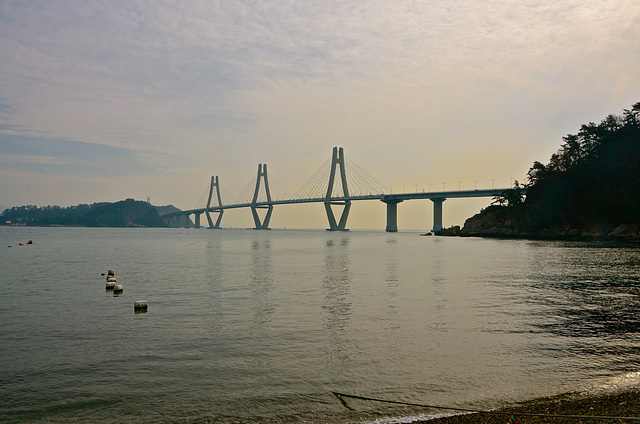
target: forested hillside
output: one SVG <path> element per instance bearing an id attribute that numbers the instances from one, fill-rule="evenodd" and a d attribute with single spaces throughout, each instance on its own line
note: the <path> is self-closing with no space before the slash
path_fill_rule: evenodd
<path id="1" fill-rule="evenodd" d="M 38 207 L 33 205 L 15 207 L 5 210 L 0 217 L 0 221 L 4 224 L 12 224 L 38 226 L 78 226 L 101 227 L 166 227 L 165 223 L 159 216 L 157 209 L 149 203 L 132 199 L 127 199 L 113 203 L 95 203 L 91 205 L 83 204 L 69 207 L 51 206 Z"/>
<path id="2" fill-rule="evenodd" d="M 495 204 L 467 221 L 462 231 L 463 235 L 546 236 L 553 237 L 618 237 L 637 238 L 640 219 L 640 102 L 635 104 L 621 116 L 609 115 L 598 124 L 590 123 L 582 125 L 577 133 L 565 136 L 559 150 L 552 155 L 547 165 L 535 161 L 529 172 L 526 185 L 527 195 L 524 202 L 518 201 L 517 186 L 496 200 Z"/>

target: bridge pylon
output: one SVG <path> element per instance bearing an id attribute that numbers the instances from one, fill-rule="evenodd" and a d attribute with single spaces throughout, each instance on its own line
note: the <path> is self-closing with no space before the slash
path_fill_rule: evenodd
<path id="1" fill-rule="evenodd" d="M 386 200 L 384 195 L 381 195 L 381 201 L 387 204 L 387 222 L 386 226 L 385 231 L 390 232 L 398 232 L 397 221 L 397 205 L 403 201 L 402 199 L 394 200 Z"/>
<path id="2" fill-rule="evenodd" d="M 211 203 L 213 194 L 213 190 L 215 186 L 218 205 L 220 208 L 222 205 L 219 182 L 218 176 L 212 176 L 208 199 L 207 204 L 205 211 L 206 216 L 209 224 L 209 229 L 219 229 L 223 214 L 224 210 L 220 209 L 216 210 L 211 210 Z M 214 224 L 210 215 L 210 211 L 217 212 L 218 216 L 215 224 Z M 198 225 L 199 223 L 199 215 L 198 217 Z"/>
<path id="3" fill-rule="evenodd" d="M 261 180 L 264 180 L 264 186 L 267 198 L 267 202 L 271 202 L 271 198 L 268 180 L 267 168 L 267 164 L 258 164 L 258 170 L 255 191 L 251 206 L 251 209 L 255 225 L 255 229 L 269 229 L 269 223 L 273 208 L 272 204 L 260 206 L 257 206 L 257 202 L 261 183 Z M 261 221 L 257 209 L 268 209 L 265 216 L 261 223 Z"/>
<path id="4" fill-rule="evenodd" d="M 442 197 L 434 198 L 431 199 L 434 205 L 433 222 L 434 222 L 432 231 L 435 232 L 441 231 L 443 229 L 442 218 L 443 215 L 442 210 L 442 205 L 446 198 Z"/>
<path id="5" fill-rule="evenodd" d="M 328 187 L 324 203 L 329 223 L 328 231 L 349 231 L 346 228 L 346 224 L 351 205 L 351 201 L 349 198 L 348 200 L 349 194 L 347 182 L 343 148 L 333 147 L 332 161 Z M 338 168 L 340 172 L 344 200 L 333 200 L 332 194 L 335 181 L 335 175 Z M 332 205 L 340 205 L 344 206 L 339 222 L 336 221 L 332 208 Z"/>

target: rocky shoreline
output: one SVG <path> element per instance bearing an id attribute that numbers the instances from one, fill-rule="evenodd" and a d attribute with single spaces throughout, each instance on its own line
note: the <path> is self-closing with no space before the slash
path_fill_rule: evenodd
<path id="1" fill-rule="evenodd" d="M 567 395 L 521 403 L 512 407 L 507 407 L 487 413 L 475 413 L 445 417 L 424 421 L 424 423 L 445 424 L 505 424 L 509 423 L 514 424 L 576 424 L 580 423 L 589 424 L 603 424 L 640 422 L 640 388 L 627 391 L 587 396 Z"/>
<path id="2" fill-rule="evenodd" d="M 615 227 L 581 228 L 572 227 L 568 225 L 542 229 L 531 229 L 512 219 L 508 215 L 495 212 L 491 213 L 481 212 L 466 220 L 463 227 L 455 226 L 438 231 L 435 235 L 447 236 L 501 238 L 512 238 L 542 240 L 592 241 L 607 241 L 640 243 L 640 224 L 621 224 Z"/>

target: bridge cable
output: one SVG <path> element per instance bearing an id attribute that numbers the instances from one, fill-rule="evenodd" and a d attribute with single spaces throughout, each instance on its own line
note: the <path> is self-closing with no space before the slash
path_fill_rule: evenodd
<path id="1" fill-rule="evenodd" d="M 363 179 L 363 183 L 367 186 L 376 194 L 390 193 L 390 189 L 376 178 L 355 162 L 347 157 L 346 158 L 347 170 L 351 169 L 352 170 Z"/>
<path id="2" fill-rule="evenodd" d="M 208 198 L 208 194 L 210 186 L 208 184 L 205 188 L 203 193 L 200 198 L 196 203 L 194 208 L 192 209 L 197 209 L 206 207 L 205 200 L 203 199 Z"/>
<path id="3" fill-rule="evenodd" d="M 371 176 L 362 169 L 357 167 L 355 169 L 351 169 L 355 167 L 349 166 L 352 173 L 352 179 L 354 180 L 356 188 L 360 192 L 366 194 L 380 194 L 385 192 L 384 185 L 378 184 L 374 184 L 369 177 Z"/>
<path id="4" fill-rule="evenodd" d="M 354 188 L 349 192 L 353 195 L 358 194 L 373 194 L 373 191 L 378 191 L 362 174 L 359 169 L 354 169 L 349 168 L 347 172 L 349 179 L 349 186 Z"/>
<path id="5" fill-rule="evenodd" d="M 256 181 L 257 177 L 257 171 L 252 178 L 246 186 L 238 196 L 234 202 L 235 205 L 240 204 L 251 204 L 255 190 Z"/>
<path id="6" fill-rule="evenodd" d="M 328 161 L 323 173 L 318 175 L 314 185 L 310 189 L 308 196 L 309 198 L 318 197 L 325 197 L 327 191 L 328 185 L 330 178 L 329 173 L 330 175 L 331 165 Z"/>
<path id="7" fill-rule="evenodd" d="M 273 201 L 278 200 L 287 200 L 291 199 L 291 195 L 289 191 L 278 181 L 273 174 L 269 173 L 268 177 L 271 196 Z M 261 183 L 261 189 L 263 186 Z"/>
<path id="8" fill-rule="evenodd" d="M 293 195 L 293 199 L 306 199 L 320 197 L 324 197 L 323 186 L 324 186 L 325 191 L 328 184 L 328 176 L 332 159 L 330 158 L 320 167 L 314 173 Z"/>
<path id="9" fill-rule="evenodd" d="M 268 173 L 269 187 L 272 201 L 279 200 L 287 200 L 291 198 L 290 192 L 274 177 L 272 173 Z M 235 205 L 240 204 L 251 204 L 254 196 L 258 172 L 256 172 L 237 198 L 234 203 Z M 261 179 L 260 185 L 259 198 L 257 202 L 266 201 L 266 194 L 264 180 Z"/>
<path id="10" fill-rule="evenodd" d="M 400 405 L 420 407 L 434 409 L 441 409 L 469 413 L 488 414 L 510 416 L 521 416 L 538 417 L 559 418 L 592 419 L 617 420 L 623 420 L 640 421 L 640 417 L 606 416 L 584 415 L 547 414 L 539 413 L 527 413 L 504 411 L 498 411 L 484 410 L 468 408 L 450 407 L 439 405 L 432 405 L 397 401 L 346 394 L 332 391 L 331 393 L 340 401 L 340 403 L 348 409 L 353 410 L 344 399 L 347 398 L 359 400 L 370 401 Z"/>
<path id="11" fill-rule="evenodd" d="M 328 159 L 318 171 L 314 175 L 313 179 L 308 180 L 310 183 L 305 194 L 305 197 L 310 198 L 319 197 L 323 197 L 326 192 L 326 188 L 328 184 L 329 178 L 329 174 L 331 166 L 331 159 Z"/>

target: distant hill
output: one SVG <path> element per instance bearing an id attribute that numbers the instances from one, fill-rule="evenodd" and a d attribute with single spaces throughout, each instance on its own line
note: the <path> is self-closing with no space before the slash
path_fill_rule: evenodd
<path id="1" fill-rule="evenodd" d="M 160 217 L 156 208 L 146 202 L 127 199 L 126 200 L 114 203 L 106 204 L 92 208 L 82 216 L 81 222 L 90 227 L 165 227 L 166 225 Z"/>
<path id="2" fill-rule="evenodd" d="M 167 205 L 165 206 L 155 206 L 156 210 L 158 211 L 159 215 L 169 214 L 170 213 L 180 212 L 182 210 L 172 205 Z M 183 221 L 170 221 L 168 226 L 173 227 L 193 227 L 195 226 L 193 222 L 190 217 L 186 217 L 186 223 Z"/>
<path id="3" fill-rule="evenodd" d="M 15 224 L 21 224 L 33 226 L 78 226 L 101 227 L 166 227 L 164 220 L 160 218 L 159 214 L 155 207 L 146 202 L 127 199 L 113 203 L 95 203 L 91 205 L 84 204 L 68 207 L 52 206 L 38 207 L 34 205 L 15 207 L 4 210 L 0 216 L 0 221 L 3 225 L 7 222 Z"/>
<path id="4" fill-rule="evenodd" d="M 527 194 L 525 201 L 519 193 L 520 187 L 517 183 L 514 187 L 495 199 L 494 204 L 466 221 L 460 234 L 470 236 L 516 237 L 565 239 L 590 239 L 640 240 L 640 202 L 637 197 L 640 192 L 640 102 L 635 104 L 621 116 L 609 115 L 599 124 L 591 123 L 582 125 L 577 135 L 566 135 L 558 152 L 552 155 L 547 165 L 535 161 L 528 173 Z"/>
<path id="5" fill-rule="evenodd" d="M 165 206 L 154 206 L 157 211 L 158 211 L 159 215 L 161 215 L 178 212 L 182 211 L 178 208 L 172 205 L 167 205 Z"/>

